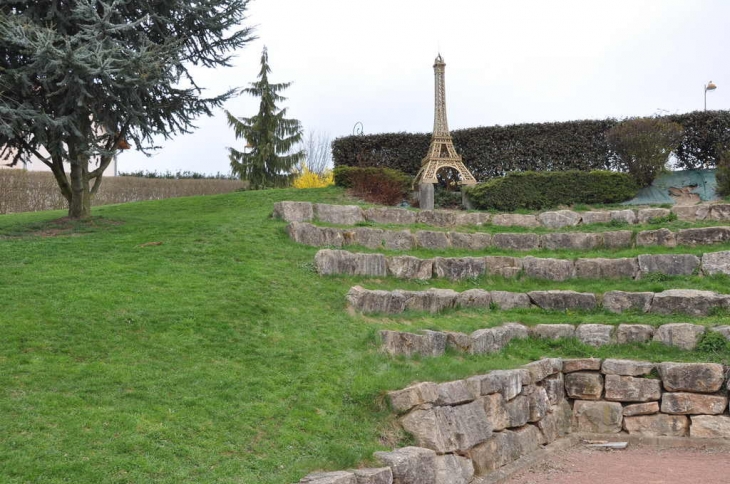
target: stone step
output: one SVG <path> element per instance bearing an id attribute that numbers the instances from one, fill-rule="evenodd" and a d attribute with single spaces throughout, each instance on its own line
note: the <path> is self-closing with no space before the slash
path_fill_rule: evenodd
<path id="1" fill-rule="evenodd" d="M 346 297 L 348 303 L 354 310 L 364 313 L 398 314 L 408 310 L 436 313 L 453 308 L 513 309 L 517 308 L 562 311 L 590 311 L 600 308 L 618 314 L 628 311 L 668 315 L 675 314 L 685 314 L 693 316 L 704 316 L 730 310 L 730 295 L 707 291 L 684 289 L 672 289 L 657 293 L 649 292 L 636 292 L 610 291 L 603 294 L 583 293 L 566 290 L 550 290 L 521 293 L 472 289 L 460 293 L 449 289 L 431 289 L 424 291 L 410 291 L 400 290 L 390 291 L 365 289 L 356 285 L 350 289 Z"/>
<path id="2" fill-rule="evenodd" d="M 700 221 L 707 220 L 730 221 L 730 204 L 724 203 L 704 204 L 692 206 L 676 206 L 670 209 L 660 208 L 628 209 L 601 211 L 578 212 L 567 210 L 549 211 L 531 215 L 513 214 L 493 214 L 486 212 L 472 212 L 441 210 L 411 210 L 389 207 L 364 208 L 352 205 L 335 205 L 304 202 L 283 201 L 275 203 L 273 216 L 289 222 L 304 222 L 316 220 L 341 225 L 355 225 L 366 221 L 383 224 L 395 224 L 404 225 L 423 224 L 441 227 L 451 227 L 463 225 L 482 225 L 488 223 L 501 226 L 542 227 L 554 229 L 581 224 L 608 223 L 614 220 L 631 224 L 646 223 L 654 219 L 667 216 L 673 213 L 682 221 Z"/>
<path id="3" fill-rule="evenodd" d="M 493 275 L 505 277 L 514 277 L 521 273 L 528 277 L 557 281 L 579 278 L 586 279 L 638 279 L 654 273 L 672 276 L 730 274 L 730 251 L 708 252 L 699 257 L 691 254 L 648 254 L 630 258 L 595 258 L 563 259 L 528 257 L 523 258 L 503 256 L 462 257 L 458 258 L 442 257 L 423 259 L 410 256 L 387 256 L 377 253 L 354 253 L 342 250 L 322 249 L 315 255 L 315 267 L 320 275 L 354 275 L 370 277 L 381 277 L 390 276 L 401 279 L 419 279 L 446 278 L 454 281 Z"/>
<path id="4" fill-rule="evenodd" d="M 565 232 L 544 234 L 524 233 L 473 233 L 420 230 L 414 232 L 407 230 L 390 230 L 368 227 L 346 228 L 322 227 L 304 222 L 291 222 L 287 228 L 290 238 L 295 242 L 316 247 L 330 246 L 334 247 L 359 246 L 374 249 L 399 250 L 410 250 L 418 248 L 435 250 L 456 249 L 483 251 L 491 248 L 505 250 L 523 251 L 543 249 L 552 250 L 580 250 L 613 249 L 658 246 L 668 247 L 708 245 L 724 243 L 730 241 L 730 226 L 723 226 L 681 229 L 675 232 L 665 229 L 641 231 L 634 238 L 634 232 L 630 230 L 622 230 L 592 233 L 586 232 Z"/>

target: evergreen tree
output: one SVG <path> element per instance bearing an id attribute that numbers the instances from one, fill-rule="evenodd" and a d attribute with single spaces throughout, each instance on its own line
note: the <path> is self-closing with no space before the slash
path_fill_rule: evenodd
<path id="1" fill-rule="evenodd" d="M 257 82 L 250 83 L 250 87 L 243 91 L 261 100 L 258 114 L 249 118 L 237 118 L 226 110 L 229 125 L 234 128 L 236 139 L 244 138 L 250 148 L 249 152 L 229 148 L 231 165 L 233 173 L 248 181 L 253 189 L 288 186 L 292 178 L 291 171 L 306 157 L 303 150 L 291 152 L 293 148 L 302 141 L 303 131 L 299 120 L 286 118 L 287 110 L 278 108 L 276 103 L 287 99 L 278 93 L 289 87 L 291 83 L 270 84 L 268 77 L 270 71 L 267 49 L 264 47 L 261 58 L 261 68 Z"/>
<path id="2" fill-rule="evenodd" d="M 212 97 L 204 97 L 189 68 L 196 65 L 211 68 L 230 65 L 231 52 L 253 39 L 252 30 L 241 26 L 249 0 L 159 0 L 152 2 L 145 0 L 5 0 L 0 3 L 0 155 L 11 166 L 30 158 L 38 159 L 50 168 L 69 206 L 69 218 L 84 218 L 90 215 L 92 197 L 99 189 L 103 173 L 119 149 L 132 145 L 146 153 L 155 148 L 153 138 L 191 132 L 196 116 L 211 115 L 213 110 L 236 93 L 234 89 Z"/>

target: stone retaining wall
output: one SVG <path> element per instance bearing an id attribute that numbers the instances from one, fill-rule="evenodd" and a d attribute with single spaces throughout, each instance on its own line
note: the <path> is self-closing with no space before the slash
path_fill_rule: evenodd
<path id="1" fill-rule="evenodd" d="M 413 436 L 417 445 L 373 454 L 384 467 L 362 470 L 311 474 L 299 482 L 313 484 L 469 484 L 571 433 L 600 434 L 626 433 L 630 435 L 730 439 L 727 369 L 720 364 L 702 363 L 661 363 L 608 359 L 567 359 L 552 358 L 536 361 L 514 370 L 498 370 L 466 379 L 442 383 L 423 382 L 387 394 L 403 428 Z"/>
<path id="2" fill-rule="evenodd" d="M 702 275 L 730 274 L 730 251 L 705 253 L 700 257 L 690 254 L 650 254 L 627 258 L 597 258 L 557 259 L 551 258 L 495 256 L 420 259 L 412 256 L 386 256 L 382 254 L 352 253 L 344 250 L 322 249 L 315 255 L 315 267 L 320 275 L 354 275 L 372 277 L 390 276 L 401 279 L 416 279 L 447 278 L 454 281 L 491 275 L 514 277 L 521 273 L 529 277 L 554 281 L 562 281 L 575 278 L 590 279 L 640 279 L 644 276 L 655 273 L 674 276 L 679 275 Z"/>
<path id="3" fill-rule="evenodd" d="M 595 324 L 541 324 L 529 327 L 519 323 L 507 323 L 497 327 L 480 329 L 468 334 L 457 332 L 424 330 L 418 333 L 383 330 L 379 332 L 381 340 L 381 350 L 392 356 L 441 356 L 448 349 L 473 354 L 487 354 L 500 351 L 515 339 L 538 338 L 552 339 L 567 338 L 575 338 L 585 344 L 597 347 L 610 344 L 646 343 L 654 341 L 685 350 L 694 350 L 706 330 L 718 332 L 730 341 L 730 326 L 707 327 L 686 323 L 670 323 L 655 327 L 643 324 L 621 324 L 617 325 Z"/>
<path id="4" fill-rule="evenodd" d="M 508 214 L 491 214 L 487 212 L 469 212 L 442 210 L 410 210 L 388 207 L 364 209 L 358 206 L 346 205 L 313 204 L 309 202 L 299 202 L 285 201 L 275 203 L 273 216 L 291 222 L 304 222 L 316 220 L 341 225 L 353 225 L 367 221 L 384 224 L 397 224 L 410 225 L 418 223 L 442 227 L 449 227 L 463 225 L 482 225 L 486 223 L 503 226 L 544 227 L 554 229 L 581 224 L 608 223 L 615 220 L 631 224 L 646 223 L 654 219 L 675 213 L 678 219 L 687 221 L 706 220 L 730 221 L 730 204 L 706 204 L 691 206 L 676 206 L 670 209 L 655 208 L 578 212 L 564 210 L 545 212 L 534 215 Z"/>
<path id="5" fill-rule="evenodd" d="M 434 313 L 453 308 L 477 308 L 506 310 L 517 308 L 535 308 L 560 311 L 573 310 L 591 311 L 600 307 L 614 313 L 629 311 L 670 315 L 675 314 L 686 314 L 694 316 L 705 316 L 720 311 L 730 310 L 730 295 L 707 291 L 683 289 L 673 289 L 657 293 L 643 292 L 610 291 L 600 295 L 564 290 L 533 291 L 526 293 L 472 289 L 460 293 L 449 289 L 431 289 L 424 291 L 386 290 L 370 290 L 356 286 L 351 288 L 346 297 L 348 304 L 357 311 L 364 313 L 398 314 L 407 310 L 424 311 Z"/>
<path id="6" fill-rule="evenodd" d="M 675 247 L 679 245 L 690 246 L 719 244 L 730 241 L 730 227 L 725 226 L 683 229 L 673 232 L 667 229 L 640 231 L 635 238 L 632 230 L 625 230 L 592 233 L 572 232 L 543 234 L 523 233 L 499 233 L 495 234 L 481 233 L 446 232 L 422 230 L 414 232 L 407 230 L 394 231 L 368 227 L 348 229 L 318 226 L 303 222 L 291 222 L 287 228 L 290 238 L 297 243 L 318 247 L 329 246 L 333 247 L 360 246 L 375 249 L 400 250 L 410 250 L 415 248 L 434 249 L 438 250 L 453 248 L 469 250 L 484 250 L 488 248 L 523 251 L 542 249 L 590 250 L 603 248 L 612 249 L 655 246 Z"/>

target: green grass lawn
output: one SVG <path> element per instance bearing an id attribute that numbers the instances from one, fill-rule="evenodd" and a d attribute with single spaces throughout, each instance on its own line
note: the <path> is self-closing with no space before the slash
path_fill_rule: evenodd
<path id="1" fill-rule="evenodd" d="M 485 356 L 448 355 L 427 359 L 391 359 L 378 352 L 376 332 L 387 326 L 478 328 L 480 315 L 471 311 L 390 321 L 347 314 L 343 297 L 351 285 L 367 283 L 363 278 L 321 277 L 314 273 L 312 261 L 317 249 L 291 243 L 285 231 L 286 223 L 269 217 L 276 200 L 343 201 L 340 189 L 315 190 L 278 190 L 138 203 L 94 208 L 94 225 L 58 226 L 48 223 L 65 213 L 51 212 L 0 216 L 0 469 L 1 483 L 142 483 L 292 483 L 313 470 L 346 468 L 366 462 L 374 451 L 408 442 L 396 429 L 383 397 L 387 390 L 401 388 L 415 380 L 451 380 L 497 368 L 513 367 L 541 356 L 621 356 L 656 360 L 726 361 L 728 355 L 683 352 L 654 345 L 592 349 L 573 342 L 516 342 L 500 354 Z M 627 284 L 628 289 L 676 285 L 716 289 L 726 281 L 691 279 Z M 476 282 L 507 290 L 537 286 L 538 282 L 492 280 Z M 387 280 L 373 283 L 379 287 L 408 286 L 402 281 Z M 467 286 L 434 280 L 432 286 L 462 289 Z M 576 315 L 547 315 L 550 322 L 564 316 L 575 322 Z M 535 315 L 507 314 L 513 317 L 535 321 Z M 560 287 L 579 287 L 575 280 Z M 619 281 L 605 287 L 619 288 Z M 605 315 L 586 315 L 593 320 Z"/>

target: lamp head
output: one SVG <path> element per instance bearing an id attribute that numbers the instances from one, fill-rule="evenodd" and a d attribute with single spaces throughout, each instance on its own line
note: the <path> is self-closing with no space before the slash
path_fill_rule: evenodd
<path id="1" fill-rule="evenodd" d="M 709 91 L 714 90 L 718 87 L 711 81 L 709 81 L 707 85 L 705 87 L 705 91 Z"/>

